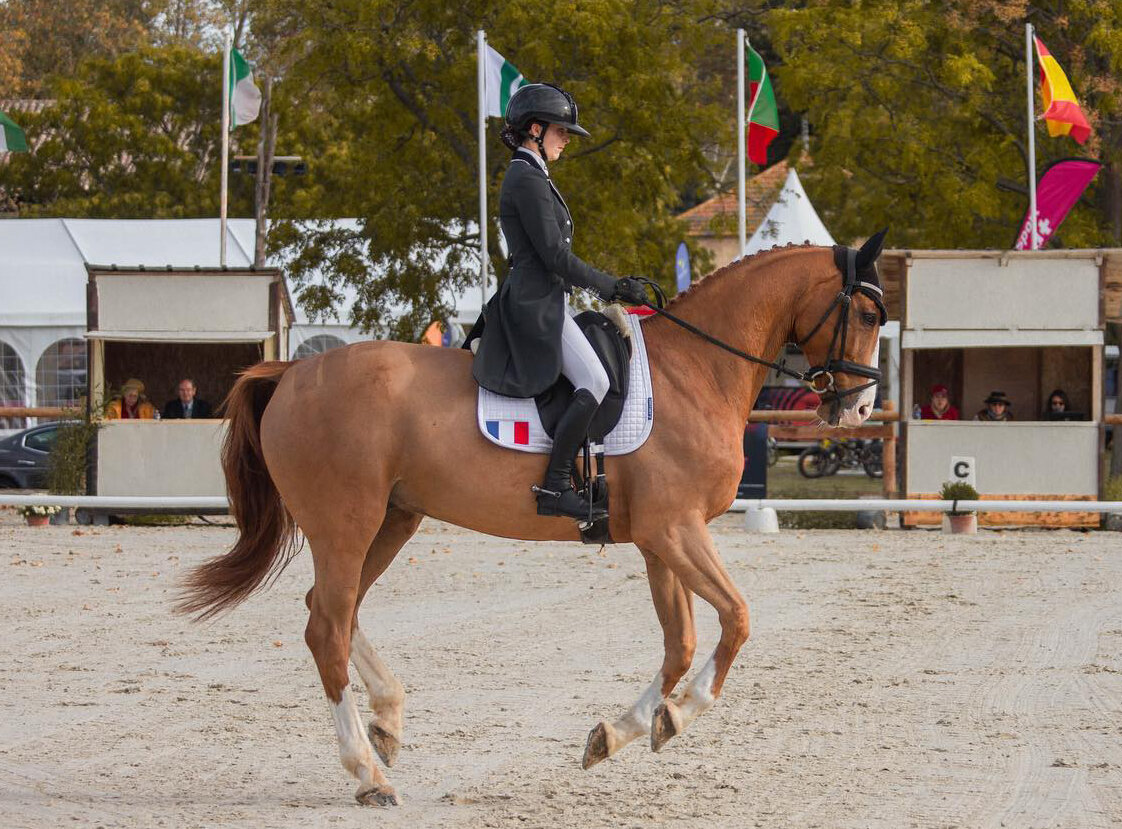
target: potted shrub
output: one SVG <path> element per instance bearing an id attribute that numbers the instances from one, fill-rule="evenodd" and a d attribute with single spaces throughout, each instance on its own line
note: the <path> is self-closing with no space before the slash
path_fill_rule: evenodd
<path id="1" fill-rule="evenodd" d="M 943 515 L 943 531 L 955 534 L 977 534 L 977 516 L 975 512 L 970 510 L 953 510 Z M 942 500 L 957 501 L 974 501 L 979 499 L 979 494 L 975 488 L 966 482 L 945 482 L 942 487 L 940 494 Z"/>
<path id="2" fill-rule="evenodd" d="M 51 494 L 66 495 L 83 495 L 86 490 L 86 473 L 89 462 L 89 455 L 98 426 L 85 412 L 75 410 L 65 412 L 65 419 L 60 425 L 48 459 L 48 473 L 47 480 L 48 490 Z M 69 524 L 70 509 L 57 509 L 51 517 L 51 523 Z"/>
<path id="3" fill-rule="evenodd" d="M 19 514 L 25 517 L 27 524 L 34 527 L 45 526 L 50 522 L 51 517 L 60 511 L 59 506 L 51 506 L 33 505 L 31 506 L 24 506 L 19 508 Z"/>

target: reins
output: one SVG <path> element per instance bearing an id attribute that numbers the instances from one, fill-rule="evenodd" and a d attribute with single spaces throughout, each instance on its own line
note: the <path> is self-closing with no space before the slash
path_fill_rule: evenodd
<path id="1" fill-rule="evenodd" d="M 879 368 L 867 366 L 845 359 L 845 349 L 848 336 L 848 311 L 854 291 L 860 291 L 870 297 L 879 308 L 882 326 L 888 317 L 878 284 L 858 280 L 856 270 L 857 251 L 843 247 L 846 263 L 843 288 L 807 335 L 795 344 L 800 349 L 819 331 L 836 309 L 840 310 L 825 362 L 822 366 L 813 366 L 804 372 L 797 372 L 779 363 L 752 355 L 726 343 L 666 310 L 666 295 L 658 284 L 646 277 L 636 277 L 637 281 L 654 290 L 657 302 L 644 301 L 644 306 L 704 340 L 740 358 L 769 368 L 803 383 L 820 395 L 829 394 L 835 416 L 842 399 L 861 392 L 877 384 L 883 375 Z M 845 390 L 837 389 L 834 374 L 847 374 L 870 378 L 869 382 Z M 840 357 L 833 357 L 836 347 Z"/>
<path id="2" fill-rule="evenodd" d="M 742 359 L 768 367 L 778 372 L 803 382 L 807 380 L 805 373 L 792 370 L 778 363 L 754 356 L 732 346 L 711 335 L 664 309 L 665 296 L 661 287 L 655 282 L 644 277 L 634 278 L 655 290 L 657 298 L 656 303 L 644 302 L 644 306 L 704 340 Z"/>

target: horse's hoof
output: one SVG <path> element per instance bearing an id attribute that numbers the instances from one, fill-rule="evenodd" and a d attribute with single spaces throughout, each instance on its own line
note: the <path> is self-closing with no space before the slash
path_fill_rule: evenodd
<path id="1" fill-rule="evenodd" d="M 609 727 L 606 722 L 602 721 L 593 728 L 589 734 L 581 764 L 582 769 L 586 770 L 611 756 L 610 736 L 608 731 Z"/>
<path id="2" fill-rule="evenodd" d="M 672 738 L 681 732 L 681 726 L 676 706 L 671 702 L 663 702 L 655 711 L 652 719 L 651 734 L 651 750 L 657 752 Z"/>
<path id="3" fill-rule="evenodd" d="M 393 767 L 398 757 L 401 743 L 399 739 L 372 721 L 368 727 L 368 736 L 373 747 L 386 767 Z"/>
<path id="4" fill-rule="evenodd" d="M 399 802 L 393 788 L 386 784 L 360 787 L 354 796 L 360 805 L 375 806 L 397 806 Z"/>

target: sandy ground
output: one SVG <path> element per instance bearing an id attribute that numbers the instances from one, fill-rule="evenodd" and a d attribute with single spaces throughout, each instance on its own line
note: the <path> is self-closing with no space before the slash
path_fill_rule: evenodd
<path id="1" fill-rule="evenodd" d="M 389 778 L 403 800 L 398 809 L 374 810 L 353 804 L 354 783 L 338 764 L 331 720 L 302 636 L 311 560 L 305 551 L 274 587 L 216 622 L 197 626 L 168 612 L 176 580 L 186 567 L 226 548 L 234 533 L 227 527 L 28 529 L 0 510 L 0 824 L 6 827 L 429 827 L 645 827 L 662 824 L 741 827 L 1104 827 L 1122 824 L 1122 551 L 1117 534 L 1060 532 L 986 532 L 976 538 L 946 537 L 934 532 L 787 532 L 769 537 L 745 535 L 732 514 L 713 527 L 730 572 L 751 603 L 754 636 L 734 667 L 720 703 L 657 756 L 641 741 L 587 773 L 578 766 L 588 728 L 631 704 L 658 668 L 662 644 L 638 554 L 629 544 L 607 549 L 500 541 L 428 521 L 372 593 L 362 614 L 364 628 L 407 687 L 406 744 Z M 703 655 L 717 639 L 715 615 L 699 610 Z"/>

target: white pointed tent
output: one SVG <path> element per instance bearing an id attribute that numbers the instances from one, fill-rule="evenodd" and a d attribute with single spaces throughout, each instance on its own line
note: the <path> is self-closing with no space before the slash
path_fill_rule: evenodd
<path id="1" fill-rule="evenodd" d="M 745 256 L 778 246 L 807 243 L 824 246 L 835 245 L 835 241 L 821 220 L 809 199 L 796 172 L 792 167 L 777 198 L 766 216 L 747 243 Z"/>

